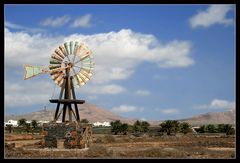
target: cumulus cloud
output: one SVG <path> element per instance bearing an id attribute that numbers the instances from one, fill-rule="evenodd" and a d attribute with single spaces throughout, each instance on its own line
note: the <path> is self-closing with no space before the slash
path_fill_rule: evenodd
<path id="1" fill-rule="evenodd" d="M 210 5 L 210 7 L 205 11 L 201 11 L 197 14 L 190 18 L 189 22 L 191 26 L 192 27 L 194 28 L 202 26 L 203 27 L 208 27 L 215 24 L 219 24 L 228 25 L 233 23 L 233 19 L 231 18 L 226 18 L 228 12 L 232 10 L 232 5 L 220 4 L 216 4 L 214 5 Z"/>
<path id="2" fill-rule="evenodd" d="M 57 17 L 53 18 L 55 17 L 49 17 L 41 22 L 40 25 L 44 26 L 59 27 L 64 25 L 70 21 L 71 17 L 67 15 L 63 15 L 65 16 Z"/>
<path id="3" fill-rule="evenodd" d="M 110 84 L 108 85 L 95 85 L 94 87 L 94 85 L 90 87 L 85 87 L 87 88 L 83 90 L 87 93 L 96 94 L 117 94 L 125 92 L 126 90 L 125 88 L 119 85 L 114 84 Z"/>
<path id="4" fill-rule="evenodd" d="M 230 110 L 235 109 L 235 102 L 231 101 L 223 100 L 219 99 L 215 99 L 213 100 L 212 100 L 210 104 L 206 104 L 197 106 L 194 106 L 194 108 L 199 109 L 226 109 Z"/>
<path id="5" fill-rule="evenodd" d="M 160 67 L 165 68 L 177 68 L 186 67 L 194 64 L 194 60 L 190 57 L 191 43 L 188 41 L 182 41 L 174 40 L 164 44 L 160 44 L 157 38 L 152 35 L 137 33 L 129 29 L 123 29 L 117 32 L 102 33 L 90 35 L 74 34 L 67 36 L 48 36 L 40 34 L 33 34 L 31 35 L 25 32 L 12 32 L 5 28 L 5 59 L 7 67 L 11 67 L 21 66 L 24 64 L 43 65 L 47 65 L 52 52 L 61 44 L 65 41 L 76 40 L 83 42 L 92 50 L 95 58 L 96 66 L 92 80 L 94 83 L 99 84 L 108 83 L 115 80 L 124 80 L 131 76 L 134 72 L 138 64 L 142 62 L 149 62 L 154 63 Z"/>
<path id="6" fill-rule="evenodd" d="M 72 27 L 76 28 L 77 27 L 89 27 L 92 25 L 90 23 L 92 15 L 91 14 L 87 14 L 85 15 L 80 17 L 74 20 L 74 21 L 71 26 Z"/>
<path id="7" fill-rule="evenodd" d="M 83 35 L 78 33 L 66 36 L 52 36 L 44 35 L 40 33 L 32 34 L 23 31 L 13 32 L 7 28 L 5 28 L 5 44 L 4 42 L 5 50 L 5 67 L 7 71 L 14 70 L 10 72 L 19 72 L 19 69 L 23 69 L 23 65 L 27 64 L 43 66 L 48 66 L 51 54 L 58 46 L 66 41 L 77 40 L 80 42 L 84 42 L 93 52 L 96 64 L 93 76 L 89 83 L 80 89 L 89 95 L 98 94 L 110 94 L 112 95 L 122 93 L 128 90 L 124 87 L 111 83 L 117 80 L 124 80 L 130 77 L 141 62 L 147 62 L 154 63 L 160 67 L 169 68 L 175 67 L 177 68 L 186 67 L 194 64 L 194 60 L 190 57 L 191 43 L 188 41 L 182 41 L 174 40 L 164 44 L 160 44 L 157 38 L 152 35 L 137 33 L 129 29 L 125 29 L 115 32 L 102 33 L 89 35 Z M 38 102 L 48 101 L 49 92 L 42 93 L 38 98 L 36 93 L 26 92 L 25 94 L 30 100 L 24 104 L 32 104 L 35 99 L 39 99 Z M 8 92 L 6 98 L 9 105 L 15 105 L 10 101 L 17 96 L 21 98 L 22 91 L 18 91 L 21 93 L 13 92 Z M 35 88 L 30 88 L 24 85 L 24 89 L 15 85 L 16 89 L 31 90 L 35 90 Z M 148 92 L 141 90 L 137 93 L 146 96 Z M 53 83 L 52 89 L 54 84 L 49 78 L 49 81 Z M 23 84 L 17 81 L 19 85 Z M 30 83 L 34 85 L 35 81 Z"/>
<path id="8" fill-rule="evenodd" d="M 38 81 L 31 84 L 28 82 L 15 83 L 7 81 L 5 83 L 5 106 L 12 107 L 33 105 L 34 104 L 39 104 L 43 103 L 46 104 L 51 97 L 50 90 L 53 90 L 54 88 L 54 83 L 52 83 L 44 81 Z"/>
<path id="9" fill-rule="evenodd" d="M 147 90 L 138 90 L 133 93 L 139 96 L 147 96 L 151 95 L 151 92 Z"/>
<path id="10" fill-rule="evenodd" d="M 142 111 L 145 109 L 141 108 L 137 108 L 136 106 L 126 105 L 122 104 L 124 105 L 121 105 L 117 107 L 113 107 L 111 110 L 112 112 L 121 113 L 133 112 Z"/>
<path id="11" fill-rule="evenodd" d="M 166 109 L 155 109 L 155 111 L 158 111 L 164 114 L 178 114 L 179 112 L 179 110 L 174 108 L 168 108 Z"/>

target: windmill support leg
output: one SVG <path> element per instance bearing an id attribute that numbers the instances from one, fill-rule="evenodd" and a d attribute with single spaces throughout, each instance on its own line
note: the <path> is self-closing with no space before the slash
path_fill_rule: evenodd
<path id="1" fill-rule="evenodd" d="M 77 104 L 74 104 L 75 108 L 76 118 L 77 121 L 80 121 L 80 116 L 79 115 L 78 108 Z"/>
<path id="2" fill-rule="evenodd" d="M 72 111 L 71 104 L 69 104 L 68 107 L 69 119 L 70 122 L 72 122 Z"/>
<path id="3" fill-rule="evenodd" d="M 60 103 L 58 103 L 57 106 L 54 118 L 54 121 L 57 121 L 58 117 L 59 107 L 60 107 Z"/>
<path id="4" fill-rule="evenodd" d="M 63 109 L 62 122 L 65 122 L 66 108 L 67 110 L 66 106 L 67 108 L 66 104 L 64 104 Z"/>
<path id="5" fill-rule="evenodd" d="M 80 121 L 80 118 L 77 104 L 74 104 L 75 108 L 76 118 L 77 121 Z M 70 78 L 71 84 L 72 95 L 73 99 L 76 99 L 76 97 L 73 84 L 72 79 L 73 78 Z"/>

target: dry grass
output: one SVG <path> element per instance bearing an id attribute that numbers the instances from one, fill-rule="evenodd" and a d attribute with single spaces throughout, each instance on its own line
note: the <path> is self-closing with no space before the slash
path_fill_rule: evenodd
<path id="1" fill-rule="evenodd" d="M 235 158 L 235 137 L 197 137 L 193 135 L 181 136 L 173 136 L 151 137 L 143 136 L 145 137 L 137 137 L 126 135 L 93 135 L 93 143 L 89 149 L 82 150 L 80 149 L 71 150 L 47 149 L 42 149 L 40 150 L 36 144 L 32 143 L 32 145 L 26 146 L 27 139 L 24 143 L 23 148 L 19 147 L 11 150 L 5 150 L 5 157 L 8 158 Z M 28 140 L 30 145 L 31 140 Z"/>

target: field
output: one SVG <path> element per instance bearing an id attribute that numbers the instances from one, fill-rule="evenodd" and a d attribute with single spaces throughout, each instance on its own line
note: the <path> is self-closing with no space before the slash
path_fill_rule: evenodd
<path id="1" fill-rule="evenodd" d="M 93 143 L 89 148 L 83 149 L 52 149 L 42 148 L 39 143 L 41 139 L 41 135 L 35 134 L 36 135 L 28 134 L 5 134 L 5 143 L 12 145 L 11 144 L 15 143 L 15 147 L 11 147 L 5 148 L 5 158 L 75 158 L 187 158 L 185 159 L 194 158 L 224 158 L 231 159 L 235 158 L 235 137 L 229 137 L 218 135 L 192 135 L 194 134 L 185 135 L 179 134 L 175 136 L 169 136 L 165 135 L 159 136 L 153 136 L 143 135 L 138 137 L 131 135 L 121 135 L 99 134 L 93 134 Z"/>

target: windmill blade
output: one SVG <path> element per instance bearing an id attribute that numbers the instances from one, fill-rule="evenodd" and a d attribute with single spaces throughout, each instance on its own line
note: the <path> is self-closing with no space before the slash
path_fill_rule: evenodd
<path id="1" fill-rule="evenodd" d="M 85 84 L 89 79 L 82 74 L 83 73 L 79 72 L 78 75 L 82 80 Z"/>
<path id="2" fill-rule="evenodd" d="M 57 60 L 61 62 L 63 59 L 64 58 L 62 58 L 58 55 L 55 53 L 53 53 L 51 57 L 52 58 Z"/>
<path id="3" fill-rule="evenodd" d="M 59 85 L 59 84 L 63 78 L 64 76 L 64 74 L 62 73 L 55 79 L 55 83 Z"/>
<path id="4" fill-rule="evenodd" d="M 73 60 L 72 58 L 72 63 L 74 63 L 76 55 L 77 50 L 79 46 L 78 47 L 78 42 L 75 42 L 73 56 L 74 54 Z"/>
<path id="5" fill-rule="evenodd" d="M 54 59 L 51 58 L 50 60 L 50 64 L 61 64 L 61 61 Z"/>
<path id="6" fill-rule="evenodd" d="M 67 56 L 67 53 L 64 46 L 62 45 L 60 45 L 59 48 L 62 53 L 64 56 L 64 57 Z M 57 50 L 58 50 L 58 49 L 57 48 Z"/>
<path id="7" fill-rule="evenodd" d="M 90 80 L 90 79 L 92 75 L 92 73 L 88 72 L 83 69 L 82 70 L 81 68 L 80 73 Z"/>
<path id="8" fill-rule="evenodd" d="M 80 85 L 81 86 L 85 84 L 82 80 L 82 79 L 78 77 L 76 73 L 74 68 L 72 68 L 72 69 L 74 73 L 74 80 L 76 77 L 77 81 L 77 85 Z"/>
<path id="9" fill-rule="evenodd" d="M 76 50 L 76 55 L 80 56 L 80 54 L 84 46 L 84 45 L 85 44 L 81 43 Z"/>
<path id="10" fill-rule="evenodd" d="M 61 88 L 62 84 L 63 86 L 64 78 L 61 78 L 59 82 L 58 83 L 58 84 Z"/>
<path id="11" fill-rule="evenodd" d="M 52 75 L 51 75 L 53 80 L 54 80 L 59 77 L 62 73 L 63 72 L 58 72 L 56 73 Z"/>
<path id="12" fill-rule="evenodd" d="M 83 78 L 79 76 L 79 74 L 76 75 L 78 76 L 76 76 L 79 81 L 80 86 L 82 86 L 86 84 L 86 82 L 82 79 Z"/>
<path id="13" fill-rule="evenodd" d="M 49 65 L 49 69 L 51 70 L 56 68 L 60 68 L 61 66 L 61 64 L 57 64 L 53 65 Z"/>
<path id="14" fill-rule="evenodd" d="M 73 42 L 74 41 L 71 41 L 69 47 L 70 52 L 69 55 L 73 54 L 73 49 L 74 51 L 73 47 L 74 49 Z"/>
<path id="15" fill-rule="evenodd" d="M 82 67 L 81 70 L 83 70 L 87 72 L 87 73 L 91 73 L 93 72 L 89 69 L 86 69 Z"/>
<path id="16" fill-rule="evenodd" d="M 67 41 L 65 44 L 64 42 L 64 46 L 66 50 L 66 54 L 69 55 L 70 53 L 70 45 Z"/>
<path id="17" fill-rule="evenodd" d="M 80 57 L 81 59 L 85 54 L 89 54 L 87 53 L 91 54 L 91 52 L 88 48 L 88 47 L 83 44 L 81 44 L 77 50 L 76 55 Z"/>
<path id="18" fill-rule="evenodd" d="M 28 79 L 40 74 L 46 73 L 47 71 L 44 67 L 40 66 L 34 66 L 28 65 L 24 65 L 24 80 Z"/>
<path id="19" fill-rule="evenodd" d="M 68 42 L 66 42 L 65 44 L 64 42 L 65 52 L 66 50 L 66 55 L 68 59 L 68 60 L 70 63 L 70 59 L 68 55 L 70 55 L 70 46 Z"/>
<path id="20" fill-rule="evenodd" d="M 90 71 L 91 71 L 95 68 L 91 65 L 82 65 L 82 68 L 86 69 Z"/>
<path id="21" fill-rule="evenodd" d="M 56 49 L 54 52 L 54 54 L 58 55 L 62 60 L 63 60 L 65 56 L 61 51 L 62 50 Z"/>
<path id="22" fill-rule="evenodd" d="M 86 52 L 84 55 L 81 56 L 80 61 L 82 61 L 88 57 L 92 54 L 91 51 Z"/>

